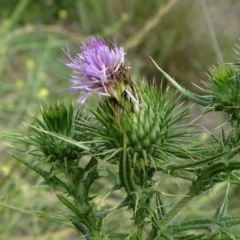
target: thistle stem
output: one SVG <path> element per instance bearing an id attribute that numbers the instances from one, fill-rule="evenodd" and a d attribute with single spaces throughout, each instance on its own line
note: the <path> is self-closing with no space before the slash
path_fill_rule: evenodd
<path id="1" fill-rule="evenodd" d="M 164 217 L 160 222 L 160 225 L 162 229 L 166 228 L 168 225 L 178 214 L 194 197 L 198 195 L 197 191 L 190 190 L 189 194 L 188 194 L 181 199 Z"/>
<path id="2" fill-rule="evenodd" d="M 200 175 L 196 181 L 195 181 L 190 189 L 189 193 L 180 200 L 164 217 L 159 223 L 161 228 L 162 229 L 166 228 L 168 225 L 180 212 L 193 198 L 199 195 L 208 184 L 210 179 L 214 176 L 221 172 L 226 172 L 234 170 L 239 169 L 239 162 L 233 161 L 229 161 L 228 164 L 227 164 L 223 162 L 218 162 L 214 163 L 208 167 L 206 169 L 201 176 Z M 238 146 L 230 151 L 232 152 L 237 151 L 235 150 L 239 148 L 239 146 Z"/>

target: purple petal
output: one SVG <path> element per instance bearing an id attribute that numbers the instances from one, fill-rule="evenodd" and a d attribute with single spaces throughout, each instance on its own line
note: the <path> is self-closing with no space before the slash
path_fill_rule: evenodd
<path id="1" fill-rule="evenodd" d="M 101 95 L 105 95 L 109 96 L 107 89 L 107 83 L 109 82 L 109 78 L 124 64 L 124 52 L 123 47 L 117 46 L 116 42 L 111 43 L 111 49 L 102 37 L 90 37 L 88 43 L 86 44 L 83 43 L 80 47 L 81 53 L 77 54 L 73 59 L 71 56 L 68 48 L 64 51 L 69 60 L 65 62 L 66 66 L 70 69 L 76 71 L 75 75 L 70 76 L 70 80 L 73 86 L 70 89 L 71 93 L 81 92 L 84 95 L 78 100 L 79 104 L 83 104 L 91 93 L 95 93 Z"/>

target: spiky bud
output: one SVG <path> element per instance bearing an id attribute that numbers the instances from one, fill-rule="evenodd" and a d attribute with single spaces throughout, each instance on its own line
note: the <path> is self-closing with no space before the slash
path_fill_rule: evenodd
<path id="1" fill-rule="evenodd" d="M 45 123 L 48 129 L 49 130 L 53 132 L 63 134 L 67 136 L 71 134 L 72 123 L 73 119 L 73 108 L 71 104 L 70 104 L 68 108 L 65 105 L 61 100 L 57 100 L 51 104 L 47 104 L 43 107 L 41 107 L 41 112 L 43 120 Z"/>
<path id="2" fill-rule="evenodd" d="M 210 81 L 204 84 L 208 87 L 206 91 L 209 96 L 211 96 L 212 100 L 212 106 L 217 110 L 224 111 L 230 114 L 238 115 L 240 102 L 240 79 L 239 75 L 235 73 L 233 69 L 228 65 L 219 64 L 212 66 L 209 70 L 209 75 L 208 73 L 209 80 Z"/>
<path id="3" fill-rule="evenodd" d="M 150 86 L 144 81 L 139 81 L 136 87 L 141 105 L 130 100 L 132 99 L 125 99 L 124 104 L 116 107 L 116 103 L 109 101 L 109 100 L 102 103 L 94 114 L 97 119 L 105 126 L 97 133 L 102 140 L 102 144 L 98 145 L 100 153 L 107 155 L 106 159 L 114 163 L 118 164 L 124 154 L 128 160 L 129 168 L 125 169 L 129 173 L 123 172 L 127 177 L 133 173 L 134 180 L 137 185 L 141 184 L 143 178 L 145 179 L 144 184 L 148 184 L 148 180 L 151 181 L 154 170 L 170 163 L 173 159 L 184 155 L 188 155 L 187 151 L 181 145 L 182 137 L 186 136 L 188 131 L 188 127 L 182 125 L 181 128 L 175 126 L 176 122 L 181 120 L 187 116 L 188 111 L 176 113 L 176 100 L 169 99 L 169 88 L 165 91 L 157 91 L 155 86 Z M 119 151 L 116 149 L 123 149 Z"/>
<path id="4" fill-rule="evenodd" d="M 40 152 L 39 156 L 45 158 L 47 162 L 55 164 L 53 166 L 62 165 L 66 165 L 67 161 L 69 165 L 74 165 L 76 160 L 80 158 L 83 150 L 75 146 L 68 141 L 64 140 L 64 137 L 70 138 L 74 139 L 79 136 L 83 136 L 83 134 L 76 135 L 72 130 L 76 127 L 79 133 L 81 127 L 73 125 L 75 121 L 80 117 L 78 113 L 74 118 L 73 111 L 73 107 L 70 103 L 67 107 L 60 99 L 50 104 L 45 104 L 41 109 L 42 117 L 43 121 L 38 118 L 34 118 L 36 125 L 29 128 L 34 132 L 34 136 L 32 138 L 34 145 L 38 147 L 34 150 Z"/>

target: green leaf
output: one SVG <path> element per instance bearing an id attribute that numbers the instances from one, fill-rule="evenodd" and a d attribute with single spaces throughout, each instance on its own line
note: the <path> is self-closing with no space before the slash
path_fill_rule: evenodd
<path id="1" fill-rule="evenodd" d="M 112 191 L 118 190 L 122 187 L 121 184 L 119 177 L 115 172 L 108 168 L 107 171 L 114 181 L 114 185 L 111 190 Z"/>
<path id="2" fill-rule="evenodd" d="M 166 215 L 166 211 L 162 200 L 160 196 L 160 193 L 156 193 L 156 201 L 157 211 L 159 219 L 161 219 Z"/>
<path id="3" fill-rule="evenodd" d="M 15 158 L 20 162 L 26 166 L 30 169 L 34 171 L 44 178 L 44 181 L 40 184 L 44 184 L 49 186 L 55 189 L 55 187 L 59 187 L 59 186 L 64 188 L 67 192 L 69 191 L 69 187 L 62 181 L 56 177 L 55 176 L 51 176 L 51 174 L 35 166 L 34 166 L 26 161 L 20 158 L 15 155 L 11 155 Z"/>
<path id="4" fill-rule="evenodd" d="M 209 99 L 204 96 L 201 96 L 191 92 L 187 90 L 176 82 L 174 79 L 159 67 L 155 61 L 151 58 L 151 59 L 157 68 L 170 83 L 185 97 L 203 106 L 208 106 L 211 102 L 211 98 L 209 98 Z"/>
<path id="5" fill-rule="evenodd" d="M 80 211 L 77 207 L 64 196 L 59 194 L 56 194 L 59 200 L 73 213 L 76 217 L 78 221 L 82 222 L 90 229 L 92 224 L 91 224 L 87 218 L 88 217 L 84 215 L 88 213 L 85 213 L 85 214 Z"/>
<path id="6" fill-rule="evenodd" d="M 110 229 L 108 235 L 110 238 L 111 239 L 125 239 L 123 240 L 129 239 L 127 238 L 129 234 L 122 233 L 118 233 L 110 232 L 116 228 L 112 228 L 114 229 Z"/>
<path id="7" fill-rule="evenodd" d="M 128 206 L 129 206 L 132 201 L 130 197 L 131 196 L 127 196 L 123 201 L 124 202 L 121 202 L 117 208 L 118 209 Z"/>
<path id="8" fill-rule="evenodd" d="M 128 194 L 132 194 L 137 188 L 137 187 L 134 181 L 133 172 L 131 164 L 131 159 L 127 150 L 126 143 L 126 134 L 124 134 L 124 140 L 123 153 L 121 157 L 120 156 L 119 167 L 119 175 L 121 182 L 125 189 Z"/>
<path id="9" fill-rule="evenodd" d="M 224 234 L 230 238 L 230 239 L 235 240 L 235 237 L 233 233 L 228 229 L 224 227 L 223 229 L 223 227 L 219 227 L 220 232 Z"/>
<path id="10" fill-rule="evenodd" d="M 215 214 L 214 217 L 218 219 L 219 218 L 227 217 L 228 216 L 227 212 L 228 208 L 228 200 L 226 197 L 223 202 L 220 206 L 218 206 Z"/>
<path id="11" fill-rule="evenodd" d="M 158 237 L 162 237 L 160 239 L 170 240 L 174 240 L 172 233 L 168 232 L 164 230 L 165 231 L 158 231 Z M 159 238 L 154 238 L 157 239 Z"/>
<path id="12" fill-rule="evenodd" d="M 173 240 L 198 240 L 203 238 L 206 234 L 204 233 L 202 234 L 191 234 L 187 235 L 187 234 L 183 236 L 179 236 L 178 238 L 178 236 L 173 238 L 175 239 Z"/>
<path id="13" fill-rule="evenodd" d="M 92 158 L 87 165 L 84 170 L 84 173 L 86 173 L 88 172 L 87 176 L 82 180 L 83 184 L 85 188 L 86 193 L 87 197 L 91 186 L 94 181 L 95 180 L 99 178 L 100 178 L 98 172 L 97 166 L 98 162 L 96 159 L 97 158 L 92 157 Z"/>
<path id="14" fill-rule="evenodd" d="M 32 125 L 27 125 L 30 127 L 36 131 L 36 132 L 43 133 L 48 136 L 49 136 L 59 139 L 63 141 L 71 144 L 71 145 L 79 147 L 81 149 L 86 150 L 90 150 L 89 147 L 86 146 L 81 142 L 76 141 L 71 138 L 67 137 L 63 135 L 59 134 L 49 131 L 36 127 Z"/>
<path id="15" fill-rule="evenodd" d="M 49 221 L 57 223 L 62 225 L 62 224 L 71 226 L 70 225 L 67 218 L 66 218 L 61 215 L 62 216 L 55 214 L 51 213 L 47 214 L 46 211 L 40 211 L 28 210 L 20 208 L 10 205 L 4 203 L 0 201 L 0 206 L 4 208 L 24 214 L 35 217 L 45 219 Z"/>

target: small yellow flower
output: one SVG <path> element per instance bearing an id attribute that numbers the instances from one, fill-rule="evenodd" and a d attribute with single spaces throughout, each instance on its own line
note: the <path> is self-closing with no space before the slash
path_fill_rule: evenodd
<path id="1" fill-rule="evenodd" d="M 12 99 L 8 99 L 6 102 L 6 104 L 7 108 L 12 109 L 14 105 L 14 103 Z"/>
<path id="2" fill-rule="evenodd" d="M 46 98 L 49 94 L 49 93 L 48 89 L 44 88 L 41 88 L 39 91 L 38 95 L 38 99 L 42 99 Z"/>
<path id="3" fill-rule="evenodd" d="M 10 20 L 6 18 L 6 19 L 3 20 L 3 27 L 7 27 L 11 25 L 11 21 Z"/>
<path id="4" fill-rule="evenodd" d="M 25 183 L 27 184 L 21 184 L 21 191 L 24 193 L 28 192 L 29 188 L 30 188 L 29 184 Z"/>
<path id="5" fill-rule="evenodd" d="M 9 166 L 3 165 L 1 168 L 1 172 L 2 172 L 4 176 L 8 176 L 10 172 L 10 170 Z"/>
<path id="6" fill-rule="evenodd" d="M 16 87 L 18 88 L 22 88 L 24 84 L 23 80 L 19 79 L 15 82 Z"/>
<path id="7" fill-rule="evenodd" d="M 66 19 L 68 16 L 68 12 L 66 10 L 62 9 L 63 10 L 59 10 L 58 15 L 60 19 Z"/>
<path id="8" fill-rule="evenodd" d="M 1 55 L 5 54 L 7 50 L 6 49 L 5 47 L 1 46 L 0 47 L 0 55 Z"/>
<path id="9" fill-rule="evenodd" d="M 29 58 L 26 62 L 26 67 L 29 69 L 33 69 L 35 67 L 35 63 L 34 60 L 30 59 Z"/>
<path id="10" fill-rule="evenodd" d="M 125 22 L 129 20 L 129 14 L 126 12 L 125 12 L 121 14 L 121 18 L 123 22 L 124 21 Z"/>

